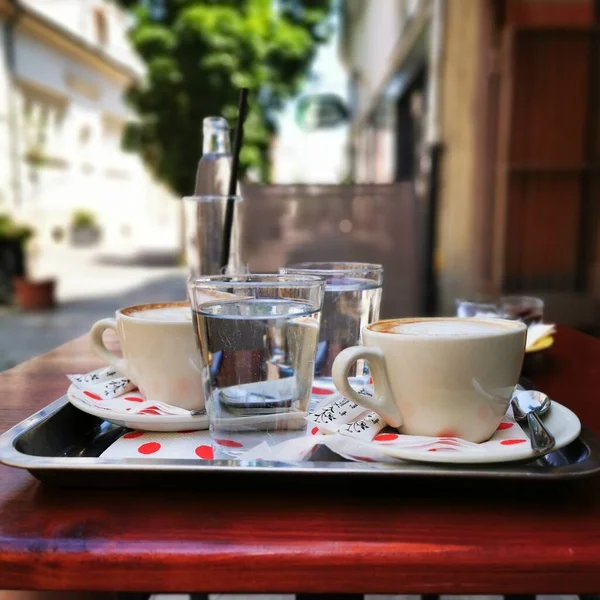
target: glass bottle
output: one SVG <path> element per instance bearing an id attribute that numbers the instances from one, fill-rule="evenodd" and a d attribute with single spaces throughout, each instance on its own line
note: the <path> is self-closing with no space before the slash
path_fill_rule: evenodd
<path id="1" fill-rule="evenodd" d="M 198 164 L 196 178 L 194 195 L 207 196 L 224 196 L 228 194 L 228 190 L 232 159 L 230 148 L 229 129 L 227 121 L 221 117 L 208 117 L 203 120 L 203 153 Z"/>

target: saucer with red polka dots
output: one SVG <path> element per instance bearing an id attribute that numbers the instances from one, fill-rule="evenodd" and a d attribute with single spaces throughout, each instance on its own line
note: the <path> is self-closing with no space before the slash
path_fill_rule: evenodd
<path id="1" fill-rule="evenodd" d="M 532 460 L 539 457 L 532 449 L 528 435 L 508 412 L 494 435 L 488 441 L 478 444 L 465 443 L 457 438 L 418 438 L 418 436 L 403 435 L 396 430 L 384 429 L 370 440 L 356 439 L 341 435 L 325 436 L 325 442 L 330 449 L 344 457 L 353 460 L 372 462 L 388 462 L 397 460 L 454 464 L 468 464 L 499 463 Z M 581 424 L 577 416 L 565 406 L 553 401 L 549 412 L 544 417 L 544 423 L 555 438 L 556 443 L 551 452 L 567 446 L 579 436 L 581 429 Z"/>
<path id="2" fill-rule="evenodd" d="M 207 414 L 193 415 L 188 411 L 174 407 L 168 407 L 177 414 L 168 414 L 164 412 L 162 403 L 154 403 L 146 401 L 137 391 L 127 393 L 122 396 L 106 400 L 97 395 L 83 395 L 87 392 L 78 389 L 75 385 L 71 385 L 67 392 L 67 397 L 70 403 L 82 411 L 121 426 L 136 430 L 160 432 L 169 432 L 207 430 L 209 423 Z M 134 406 L 136 410 L 127 410 Z M 141 406 L 141 411 L 137 410 Z"/>

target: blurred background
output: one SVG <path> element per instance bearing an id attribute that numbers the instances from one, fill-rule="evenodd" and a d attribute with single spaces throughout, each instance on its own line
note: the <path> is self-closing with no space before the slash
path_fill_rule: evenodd
<path id="1" fill-rule="evenodd" d="M 492 297 L 504 293 L 530 294 L 544 298 L 546 320 L 566 324 L 598 336 L 600 323 L 600 1 L 589 0 L 0 0 L 0 371 L 86 332 L 93 322 L 128 304 L 184 298 L 187 271 L 182 251 L 181 197 L 193 193 L 197 162 L 202 154 L 202 118 L 220 115 L 235 125 L 238 88 L 249 87 L 251 96 L 241 160 L 243 257 L 252 271 L 272 271 L 289 262 L 320 260 L 377 262 L 385 266 L 382 317 L 454 313 L 456 297 Z"/>

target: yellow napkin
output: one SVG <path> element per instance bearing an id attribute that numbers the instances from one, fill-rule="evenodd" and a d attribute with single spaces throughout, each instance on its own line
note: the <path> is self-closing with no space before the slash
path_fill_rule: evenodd
<path id="1" fill-rule="evenodd" d="M 528 327 L 527 333 L 526 344 L 526 350 L 530 349 L 538 343 L 542 339 L 555 333 L 556 329 L 555 324 L 535 324 Z"/>

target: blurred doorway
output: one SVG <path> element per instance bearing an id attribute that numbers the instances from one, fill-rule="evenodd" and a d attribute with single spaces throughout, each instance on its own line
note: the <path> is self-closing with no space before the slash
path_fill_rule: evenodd
<path id="1" fill-rule="evenodd" d="M 488 0 L 482 30 L 480 75 L 487 83 L 481 87 L 480 111 L 477 116 L 481 133 L 476 168 L 478 179 L 476 186 L 479 203 L 479 241 L 483 250 L 479 273 L 482 280 L 491 282 L 491 291 L 539 294 L 558 307 L 551 318 L 591 331 L 598 323 L 600 288 L 600 2 L 593 0 L 554 0 L 548 3 L 525 0 Z"/>
<path id="2" fill-rule="evenodd" d="M 418 160 L 422 139 L 423 120 L 425 113 L 425 97 L 426 71 L 423 67 L 415 76 L 413 81 L 403 94 L 399 96 L 396 105 L 396 127 L 395 138 L 396 142 L 395 163 L 395 174 L 394 178 L 396 182 L 407 181 L 414 181 L 418 171 Z"/>
<path id="3" fill-rule="evenodd" d="M 600 34 L 596 28 L 539 30 L 513 27 L 506 32 L 505 45 L 507 56 L 505 79 L 507 88 L 501 102 L 501 127 L 505 128 L 500 155 L 499 187 L 503 195 L 506 210 L 504 288 L 510 292 L 554 290 L 558 291 L 591 292 L 594 265 L 600 259 L 594 254 L 599 225 L 597 210 L 599 195 L 600 158 L 598 152 L 600 138 L 598 80 Z"/>

